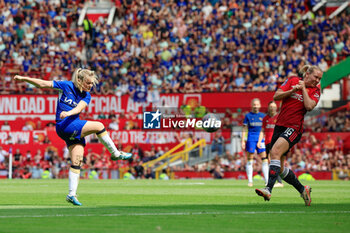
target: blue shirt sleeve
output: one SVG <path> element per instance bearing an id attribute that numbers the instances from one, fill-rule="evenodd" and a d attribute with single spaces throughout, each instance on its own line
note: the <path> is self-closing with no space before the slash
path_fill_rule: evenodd
<path id="1" fill-rule="evenodd" d="M 244 120 L 243 125 L 248 125 L 249 121 L 248 116 L 248 114 L 246 114 Z"/>
<path id="2" fill-rule="evenodd" d="M 87 105 L 90 103 L 91 99 L 91 94 L 88 92 L 87 91 L 85 98 L 81 99 L 87 103 Z"/>
<path id="3" fill-rule="evenodd" d="M 66 88 L 67 83 L 66 82 L 68 81 L 55 81 L 54 79 L 53 84 L 53 88 L 58 89 L 64 91 Z"/>

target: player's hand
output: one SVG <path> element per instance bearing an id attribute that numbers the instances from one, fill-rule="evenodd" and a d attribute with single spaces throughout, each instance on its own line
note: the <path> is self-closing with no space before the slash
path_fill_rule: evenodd
<path id="1" fill-rule="evenodd" d="M 302 89 L 302 86 L 298 84 L 293 87 L 293 92 L 295 92 Z"/>
<path id="2" fill-rule="evenodd" d="M 14 80 L 18 81 L 22 81 L 24 77 L 19 75 L 15 75 L 14 78 Z"/>
<path id="3" fill-rule="evenodd" d="M 242 141 L 241 146 L 242 146 L 242 150 L 245 150 L 246 146 L 245 141 Z"/>
<path id="4" fill-rule="evenodd" d="M 301 80 L 299 82 L 300 90 L 305 88 L 305 82 Z"/>
<path id="5" fill-rule="evenodd" d="M 261 149 L 262 149 L 262 145 L 261 147 L 262 143 L 260 142 L 258 142 L 257 145 L 258 148 Z"/>
<path id="6" fill-rule="evenodd" d="M 62 111 L 60 114 L 60 118 L 63 119 L 66 117 L 70 116 L 70 113 L 66 111 Z"/>

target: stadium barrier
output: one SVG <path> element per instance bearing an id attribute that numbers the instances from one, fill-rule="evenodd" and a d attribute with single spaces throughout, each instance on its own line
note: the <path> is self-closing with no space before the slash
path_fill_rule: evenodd
<path id="1" fill-rule="evenodd" d="M 211 179 L 214 177 L 213 176 L 210 172 L 206 171 L 194 172 L 196 171 L 175 171 L 174 174 L 174 178 L 177 179 Z M 229 172 L 224 172 L 224 179 L 247 179 L 247 176 L 245 171 L 227 171 Z M 332 172 L 324 171 L 318 171 L 316 172 L 310 172 L 311 175 L 317 180 L 332 180 Z M 297 177 L 298 176 L 304 173 L 303 171 L 300 171 L 296 172 Z M 255 172 L 254 171 L 253 176 L 254 176 L 259 173 Z"/>
<path id="2" fill-rule="evenodd" d="M 121 179 L 124 175 L 130 168 L 126 163 L 122 165 L 116 165 L 111 168 L 103 167 L 96 169 L 90 169 L 86 168 L 81 170 L 81 179 Z M 321 171 L 309 172 L 315 180 L 348 180 L 350 176 L 350 170 L 338 170 L 334 169 L 333 171 Z M 166 169 L 168 174 L 171 179 L 213 179 L 213 175 L 208 171 L 171 171 L 170 169 Z M 231 179 L 246 180 L 247 178 L 245 171 L 225 171 L 224 174 L 223 179 Z M 58 178 L 67 178 L 69 169 L 65 167 L 60 170 Z M 0 168 L 0 179 L 7 179 L 9 172 L 6 168 Z M 295 173 L 298 177 L 306 171 L 299 171 Z M 253 176 L 257 175 L 258 173 L 254 171 Z M 97 172 L 92 176 L 94 170 Z"/>
<path id="3" fill-rule="evenodd" d="M 333 180 L 349 180 L 350 176 L 350 170 L 346 169 L 333 169 L 332 172 L 333 176 Z"/>

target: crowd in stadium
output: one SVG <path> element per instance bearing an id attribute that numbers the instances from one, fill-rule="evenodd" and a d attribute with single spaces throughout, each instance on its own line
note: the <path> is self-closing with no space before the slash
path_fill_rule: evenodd
<path id="1" fill-rule="evenodd" d="M 325 111 L 322 111 L 320 115 L 317 117 L 316 122 L 313 122 L 313 124 L 309 126 L 309 129 L 314 132 L 349 132 L 350 130 L 350 111 L 346 109 L 336 111 L 330 114 L 325 113 Z"/>
<path id="2" fill-rule="evenodd" d="M 307 63 L 320 66 L 324 70 L 350 54 L 350 12 L 344 12 L 331 20 L 320 10 L 308 19 L 302 20 L 303 16 L 311 6 L 300 0 L 266 1 L 220 0 L 142 1 L 117 1 L 116 21 L 109 27 L 102 17 L 93 24 L 87 23 L 77 27 L 77 20 L 83 5 L 80 1 L 63 0 L 59 1 L 20 1 L 0 0 L 0 33 L 1 71 L 1 93 L 33 93 L 33 87 L 12 82 L 13 72 L 51 79 L 70 79 L 71 72 L 77 67 L 89 68 L 97 71 L 101 81 L 95 90 L 95 94 L 130 94 L 137 98 L 136 92 L 146 92 L 150 89 L 164 93 L 179 92 L 187 93 L 196 92 L 264 91 L 275 90 L 276 85 L 292 73 L 297 73 L 300 67 Z"/>
<path id="3" fill-rule="evenodd" d="M 102 18 L 91 24 L 88 20 L 81 26 L 76 25 L 84 1 L 61 0 L 57 1 L 33 1 L 0 0 L 0 94 L 43 93 L 30 85 L 15 83 L 12 77 L 18 73 L 51 80 L 68 80 L 76 67 L 95 69 L 101 81 L 92 94 L 132 95 L 135 101 L 145 101 L 137 93 L 151 91 L 165 93 L 222 92 L 245 91 L 272 91 L 292 73 L 296 74 L 300 67 L 308 63 L 319 66 L 324 70 L 350 54 L 350 15 L 348 10 L 330 20 L 321 9 L 309 19 L 301 20 L 311 6 L 300 0 L 268 0 L 264 1 L 224 0 L 115 1 L 117 5 L 115 22 L 109 27 Z M 331 149 L 324 146 L 331 143 L 330 139 L 320 142 L 312 136 L 306 135 L 287 161 L 292 170 L 329 171 L 333 168 L 350 168 L 350 155 L 343 155 L 341 138 L 333 139 L 334 145 Z M 49 145 L 45 151 L 14 151 L 15 177 L 25 177 L 39 178 L 48 170 L 51 177 L 57 178 L 66 177 L 68 169 L 67 153 L 62 159 Z M 135 177 L 154 177 L 151 171 L 143 171 L 142 175 L 136 167 L 151 159 L 157 158 L 166 148 L 154 148 L 150 151 L 144 151 L 140 148 L 133 148 L 138 151 L 138 156 L 132 163 L 122 162 L 117 163 L 110 160 L 108 153 L 96 154 L 90 150 L 87 155 L 84 168 L 101 174 L 108 169 L 129 168 Z M 185 169 L 199 171 L 243 171 L 247 160 L 243 154 L 231 154 L 227 151 L 220 150 L 220 156 L 209 163 Z M 340 111 L 325 119 L 322 114 L 311 130 L 315 132 L 334 132 L 350 130 L 350 111 Z M 244 113 L 239 112 L 224 120 L 223 125 L 228 128 L 242 124 Z M 8 152 L 0 148 L 0 169 L 4 169 L 7 162 Z M 12 127 L 6 121 L 1 127 L 2 131 Z M 256 170 L 260 170 L 261 163 L 258 158 L 255 162 Z M 25 124 L 22 130 L 32 130 L 29 125 Z M 45 93 L 53 93 L 51 89 Z"/>

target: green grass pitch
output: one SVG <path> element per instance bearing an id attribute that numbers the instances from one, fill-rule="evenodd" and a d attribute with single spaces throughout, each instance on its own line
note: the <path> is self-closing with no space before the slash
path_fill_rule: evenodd
<path id="1" fill-rule="evenodd" d="M 246 186 L 247 181 L 227 180 L 172 180 L 168 181 L 142 180 L 127 181 L 121 180 L 81 180 L 79 186 L 79 199 L 84 205 L 80 207 L 73 206 L 64 200 L 67 193 L 68 180 L 0 180 L 0 232 L 43 232 L 47 233 L 56 232 L 70 232 L 74 233 L 83 232 L 154 232 L 213 232 L 217 233 L 232 232 L 297 232 L 350 232 L 350 182 L 336 181 L 319 181 L 306 183 L 312 186 L 312 207 L 305 207 L 302 199 L 294 188 L 286 184 L 284 188 L 274 188 L 270 202 L 266 202 L 260 197 L 255 194 L 254 188 L 262 187 L 263 183 L 258 181 L 252 189 Z"/>

